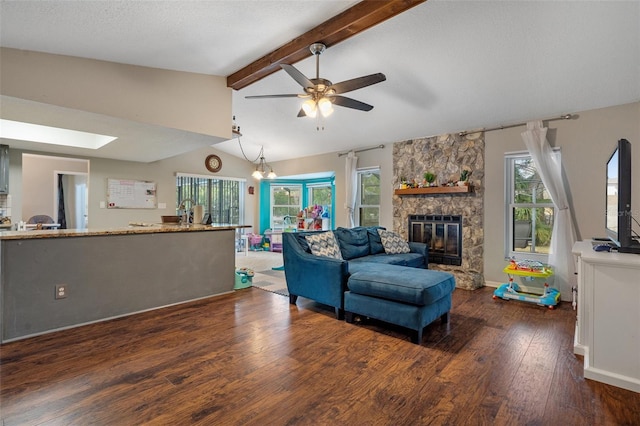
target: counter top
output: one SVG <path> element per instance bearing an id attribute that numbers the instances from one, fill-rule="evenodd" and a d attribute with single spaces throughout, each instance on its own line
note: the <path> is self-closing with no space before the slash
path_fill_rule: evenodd
<path id="1" fill-rule="evenodd" d="M 232 230 L 250 227 L 249 225 L 202 225 L 198 224 L 194 225 L 158 224 L 144 224 L 119 228 L 103 229 L 73 229 L 51 230 L 8 231 L 4 231 L 0 232 L 0 240 L 34 239 L 72 237 L 97 236 L 139 234 L 160 233 L 189 232 L 198 232 L 211 231 Z"/>
<path id="2" fill-rule="evenodd" d="M 640 267 L 640 255 L 627 253 L 618 253 L 617 251 L 607 252 L 598 252 L 592 249 L 595 244 L 599 244 L 602 242 L 583 241 L 579 241 L 574 244 L 572 250 L 573 254 L 580 257 L 585 261 L 598 264 L 614 264 L 620 266 Z"/>

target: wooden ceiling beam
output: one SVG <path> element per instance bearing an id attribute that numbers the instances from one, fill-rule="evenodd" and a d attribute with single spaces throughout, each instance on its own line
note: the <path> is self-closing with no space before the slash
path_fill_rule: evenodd
<path id="1" fill-rule="evenodd" d="M 312 55 L 309 49 L 310 45 L 316 42 L 320 42 L 330 47 L 346 39 L 428 0 L 365 0 L 326 21 L 277 49 L 269 53 L 227 77 L 227 86 L 237 90 L 241 89 L 281 69 L 280 64 L 293 64 Z"/>

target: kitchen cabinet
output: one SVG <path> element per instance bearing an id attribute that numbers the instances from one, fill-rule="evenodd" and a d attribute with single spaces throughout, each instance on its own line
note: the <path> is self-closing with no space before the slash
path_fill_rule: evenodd
<path id="1" fill-rule="evenodd" d="M 0 194 L 9 194 L 9 145 L 0 145 Z"/>

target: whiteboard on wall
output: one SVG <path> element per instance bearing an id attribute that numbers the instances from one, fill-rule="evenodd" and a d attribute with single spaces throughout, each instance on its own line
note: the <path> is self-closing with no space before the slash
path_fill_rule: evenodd
<path id="1" fill-rule="evenodd" d="M 156 188 L 156 182 L 148 181 L 125 179 L 119 179 L 107 178 L 107 208 L 114 208 L 147 209 L 153 209 L 157 208 Z"/>

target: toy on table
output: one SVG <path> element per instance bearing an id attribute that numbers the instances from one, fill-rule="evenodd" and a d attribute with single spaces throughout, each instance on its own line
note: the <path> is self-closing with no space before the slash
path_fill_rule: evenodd
<path id="1" fill-rule="evenodd" d="M 549 287 L 548 278 L 553 275 L 553 270 L 548 266 L 536 261 L 516 261 L 512 259 L 509 264 L 502 270 L 509 276 L 509 282 L 501 285 L 494 291 L 493 299 L 501 298 L 507 300 L 512 299 L 536 304 L 542 306 L 546 306 L 550 309 L 554 309 L 559 302 L 560 298 L 560 293 L 557 289 Z M 514 276 L 518 276 L 532 279 L 544 279 L 543 294 L 530 293 L 521 291 L 518 285 L 514 281 Z"/>

